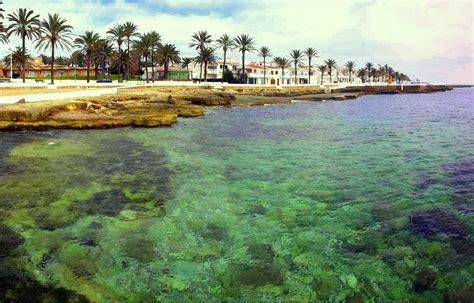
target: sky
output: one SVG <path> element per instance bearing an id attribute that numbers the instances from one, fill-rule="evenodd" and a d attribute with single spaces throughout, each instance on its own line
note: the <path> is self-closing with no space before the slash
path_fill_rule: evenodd
<path id="1" fill-rule="evenodd" d="M 411 78 L 436 83 L 474 83 L 474 43 L 473 20 L 474 1 L 446 0 L 442 1 L 418 0 L 366 1 L 326 0 L 172 0 L 3 0 L 7 15 L 21 7 L 32 9 L 43 17 L 50 13 L 57 13 L 66 18 L 76 34 L 80 34 L 87 30 L 93 30 L 105 36 L 106 30 L 117 22 L 131 21 L 137 24 L 141 32 L 155 30 L 161 34 L 164 42 L 176 44 L 182 56 L 195 56 L 194 50 L 188 47 L 191 35 L 200 30 L 208 30 L 216 40 L 223 32 L 233 36 L 243 33 L 249 34 L 256 39 L 257 47 L 269 46 L 274 56 L 287 56 L 292 49 L 315 48 L 319 54 L 316 64 L 330 58 L 335 59 L 340 67 L 350 60 L 356 62 L 357 67 L 363 67 L 367 61 L 376 64 L 387 64 L 396 70 L 408 74 Z M 19 39 L 11 39 L 10 45 L 0 45 L 0 57 L 4 56 L 9 49 L 19 44 Z M 235 52 L 230 55 L 238 61 L 241 55 Z M 250 54 L 249 60 L 260 60 L 255 54 Z"/>

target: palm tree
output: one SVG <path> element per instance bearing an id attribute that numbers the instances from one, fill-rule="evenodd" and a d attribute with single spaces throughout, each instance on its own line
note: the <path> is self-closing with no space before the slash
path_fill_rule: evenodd
<path id="1" fill-rule="evenodd" d="M 30 60 L 29 62 L 30 57 L 27 49 L 24 56 L 23 51 L 21 47 L 16 47 L 14 51 L 10 54 L 4 57 L 3 59 L 3 63 L 7 66 L 9 66 L 11 61 L 12 65 L 12 68 L 17 70 L 20 75 L 22 75 L 26 72 L 26 68 L 32 67 L 31 66 Z"/>
<path id="2" fill-rule="evenodd" d="M 294 62 L 294 66 L 295 76 L 294 74 L 295 80 L 295 86 L 297 83 L 297 64 L 303 60 L 304 55 L 302 51 L 293 49 L 290 53 L 290 59 L 291 57 L 293 64 Z"/>
<path id="3" fill-rule="evenodd" d="M 365 67 L 366 67 L 368 82 L 370 82 L 370 76 L 372 75 L 371 73 L 373 66 L 373 64 L 369 62 L 367 62 Z"/>
<path id="4" fill-rule="evenodd" d="M 189 47 L 195 48 L 196 50 L 201 51 L 211 43 L 212 43 L 212 39 L 210 34 L 206 31 L 199 31 L 198 33 L 194 33 L 191 38 L 191 43 L 190 41 Z M 200 65 L 200 77 L 199 82 L 201 82 L 202 76 L 202 62 Z"/>
<path id="5" fill-rule="evenodd" d="M 132 40 L 132 38 L 138 36 L 138 29 L 137 25 L 132 22 L 128 21 L 123 24 L 124 38 L 126 39 L 127 43 L 127 52 L 130 53 L 130 47 Z M 127 68 L 126 74 L 126 78 L 128 81 L 129 77 L 129 71 Z"/>
<path id="6" fill-rule="evenodd" d="M 225 82 L 224 81 L 224 74 L 226 66 L 226 61 L 227 51 L 232 50 L 236 46 L 233 38 L 227 34 L 223 34 L 216 42 L 217 42 L 217 46 L 223 50 L 223 59 L 222 76 L 221 83 Z"/>
<path id="7" fill-rule="evenodd" d="M 194 58 L 194 61 L 201 64 L 204 64 L 204 81 L 207 82 L 207 67 L 209 63 L 215 63 L 216 61 L 214 54 L 214 49 L 209 47 L 205 47 L 207 48 L 203 48 L 199 53 L 198 56 Z"/>
<path id="8" fill-rule="evenodd" d="M 39 15 L 35 15 L 34 11 L 24 8 L 20 8 L 14 13 L 7 15 L 7 21 L 11 22 L 6 30 L 8 39 L 13 34 L 20 36 L 22 42 L 22 46 L 23 56 L 26 56 L 26 47 L 25 45 L 26 39 L 32 40 L 34 38 L 38 37 L 40 30 L 40 22 Z M 23 73 L 22 81 L 25 83 L 25 73 Z M 21 61 L 26 64 L 26 60 Z M 21 69 L 25 70 L 25 66 Z"/>
<path id="9" fill-rule="evenodd" d="M 314 58 L 318 57 L 317 55 L 317 51 L 314 49 L 310 47 L 308 47 L 304 52 L 305 54 L 308 58 L 309 71 L 308 76 L 308 84 L 310 84 L 310 82 L 312 71 L 312 58 Z"/>
<path id="10" fill-rule="evenodd" d="M 284 77 L 284 69 L 288 68 L 290 65 L 290 60 L 285 57 L 275 57 L 274 59 L 274 63 L 276 64 L 278 68 L 281 68 L 281 85 L 283 85 Z"/>
<path id="11" fill-rule="evenodd" d="M 182 58 L 181 62 L 181 66 L 182 68 L 186 68 L 187 72 L 187 77 L 189 81 L 190 76 L 189 71 L 189 65 L 193 62 L 193 58 L 189 57 L 186 57 Z"/>
<path id="12" fill-rule="evenodd" d="M 366 68 L 362 68 L 358 70 L 357 75 L 360 79 L 361 77 L 361 79 L 363 83 L 365 82 L 365 78 L 367 74 L 367 72 Z"/>
<path id="13" fill-rule="evenodd" d="M 67 20 L 59 16 L 60 15 L 56 13 L 52 15 L 48 13 L 48 18 L 41 21 L 41 29 L 40 34 L 36 40 L 36 48 L 45 50 L 51 47 L 51 84 L 54 84 L 54 74 L 55 52 L 56 47 L 58 46 L 62 49 L 70 50 L 72 46 L 71 39 L 71 32 L 72 26 L 66 24 Z"/>
<path id="14" fill-rule="evenodd" d="M 157 52 L 159 62 L 164 66 L 164 68 L 165 78 L 168 79 L 168 75 L 169 65 L 175 63 L 179 63 L 181 59 L 179 58 L 180 51 L 177 50 L 175 45 L 173 44 L 165 44 L 159 46 Z"/>
<path id="15" fill-rule="evenodd" d="M 241 83 L 243 82 L 245 71 L 245 53 L 247 52 L 251 52 L 256 49 L 255 48 L 255 43 L 254 38 L 253 38 L 246 34 L 241 34 L 234 39 L 236 45 L 238 49 L 242 54 L 242 62 L 241 79 Z"/>
<path id="16" fill-rule="evenodd" d="M 118 47 L 117 52 L 120 54 L 122 49 L 121 47 L 123 42 L 125 38 L 126 33 L 123 25 L 118 23 L 117 22 L 114 26 L 107 31 L 107 34 L 109 34 L 109 40 L 116 42 Z M 119 54 L 118 57 L 118 82 L 122 82 L 124 80 L 120 78 L 121 74 L 122 66 L 122 62 L 119 60 L 123 57 Z"/>
<path id="17" fill-rule="evenodd" d="M 145 34 L 143 35 L 139 35 L 139 39 L 135 41 L 134 42 L 132 47 L 134 52 L 138 58 L 143 57 L 145 61 L 144 65 L 145 67 L 145 75 L 147 84 L 149 82 L 148 71 L 148 58 L 150 54 L 152 51 L 152 42 L 149 34 Z"/>
<path id="18" fill-rule="evenodd" d="M 262 46 L 259 51 L 259 56 L 263 58 L 264 70 L 264 83 L 266 86 L 266 58 L 268 58 L 272 56 L 272 54 L 270 48 L 266 47 L 267 46 Z"/>
<path id="19" fill-rule="evenodd" d="M 345 66 L 347 69 L 349 73 L 349 83 L 353 82 L 351 80 L 351 76 L 355 68 L 355 63 L 352 61 L 348 61 L 345 65 Z"/>
<path id="20" fill-rule="evenodd" d="M 151 56 L 150 61 L 151 59 L 152 75 L 152 81 L 154 81 L 155 77 L 155 64 L 154 66 L 155 60 L 155 53 L 157 49 L 161 44 L 161 35 L 155 31 L 152 31 L 147 34 L 148 36 L 149 41 L 151 49 L 151 53 L 150 51 Z"/>
<path id="21" fill-rule="evenodd" d="M 337 67 L 336 62 L 336 61 L 332 59 L 329 59 L 325 61 L 325 65 L 327 66 L 329 77 L 330 75 L 330 82 L 332 85 L 332 70 Z"/>
<path id="22" fill-rule="evenodd" d="M 94 56 L 97 56 L 100 41 L 101 41 L 99 34 L 92 31 L 86 31 L 85 34 L 78 36 L 74 41 L 77 47 L 85 54 L 87 65 L 87 83 L 91 82 L 90 81 L 90 69 L 92 61 Z"/>
<path id="23" fill-rule="evenodd" d="M 325 65 L 320 65 L 318 68 L 321 73 L 321 86 L 323 83 L 324 73 L 326 72 L 327 66 Z"/>
<path id="24" fill-rule="evenodd" d="M 3 8 L 0 8 L 0 42 L 4 43 L 4 44 L 8 43 L 8 37 L 6 34 L 6 29 L 3 24 L 3 20 L 4 18 L 3 14 L 4 10 Z"/>

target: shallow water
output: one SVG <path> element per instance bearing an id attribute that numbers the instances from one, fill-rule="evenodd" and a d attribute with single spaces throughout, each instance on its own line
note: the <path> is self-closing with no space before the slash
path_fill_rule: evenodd
<path id="1" fill-rule="evenodd" d="M 472 300 L 474 277 L 474 215 L 474 89 L 458 89 L 450 92 L 431 94 L 366 96 L 355 101 L 300 103 L 271 106 L 208 110 L 204 117 L 184 119 L 171 128 L 141 129 L 131 128 L 97 131 L 61 131 L 0 134 L 0 301 L 49 301 L 208 302 L 273 302 L 278 301 L 381 302 L 406 300 L 420 302 Z"/>

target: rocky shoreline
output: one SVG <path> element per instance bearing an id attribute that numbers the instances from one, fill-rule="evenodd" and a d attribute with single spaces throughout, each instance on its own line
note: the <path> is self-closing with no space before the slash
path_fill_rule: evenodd
<path id="1" fill-rule="evenodd" d="M 342 88 L 323 88 L 319 86 L 304 87 L 300 86 L 281 88 L 235 86 L 231 88 L 225 87 L 160 86 L 138 87 L 122 89 L 116 94 L 97 97 L 77 98 L 59 101 L 48 101 L 28 103 L 0 104 L 0 131 L 28 130 L 67 129 L 95 129 L 121 127 L 129 126 L 140 127 L 170 126 L 177 122 L 177 117 L 196 117 L 204 114 L 204 106 L 259 106 L 269 104 L 289 103 L 295 100 L 300 101 L 318 101 L 329 100 L 342 101 L 354 99 L 367 94 L 429 93 L 451 90 L 447 85 L 392 85 L 390 86 L 353 86 Z"/>

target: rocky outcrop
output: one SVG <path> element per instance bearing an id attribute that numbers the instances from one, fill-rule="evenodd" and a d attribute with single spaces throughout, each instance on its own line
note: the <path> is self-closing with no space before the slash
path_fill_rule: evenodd
<path id="1" fill-rule="evenodd" d="M 32 129 L 36 130 L 57 129 L 77 129 L 108 128 L 129 126 L 146 127 L 169 126 L 177 122 L 177 117 L 193 117 L 203 115 L 204 111 L 202 107 L 188 104 L 172 104 L 135 96 L 106 96 L 93 99 L 86 99 L 74 101 L 50 101 L 9 105 L 0 106 L 0 130 L 17 130 Z"/>

